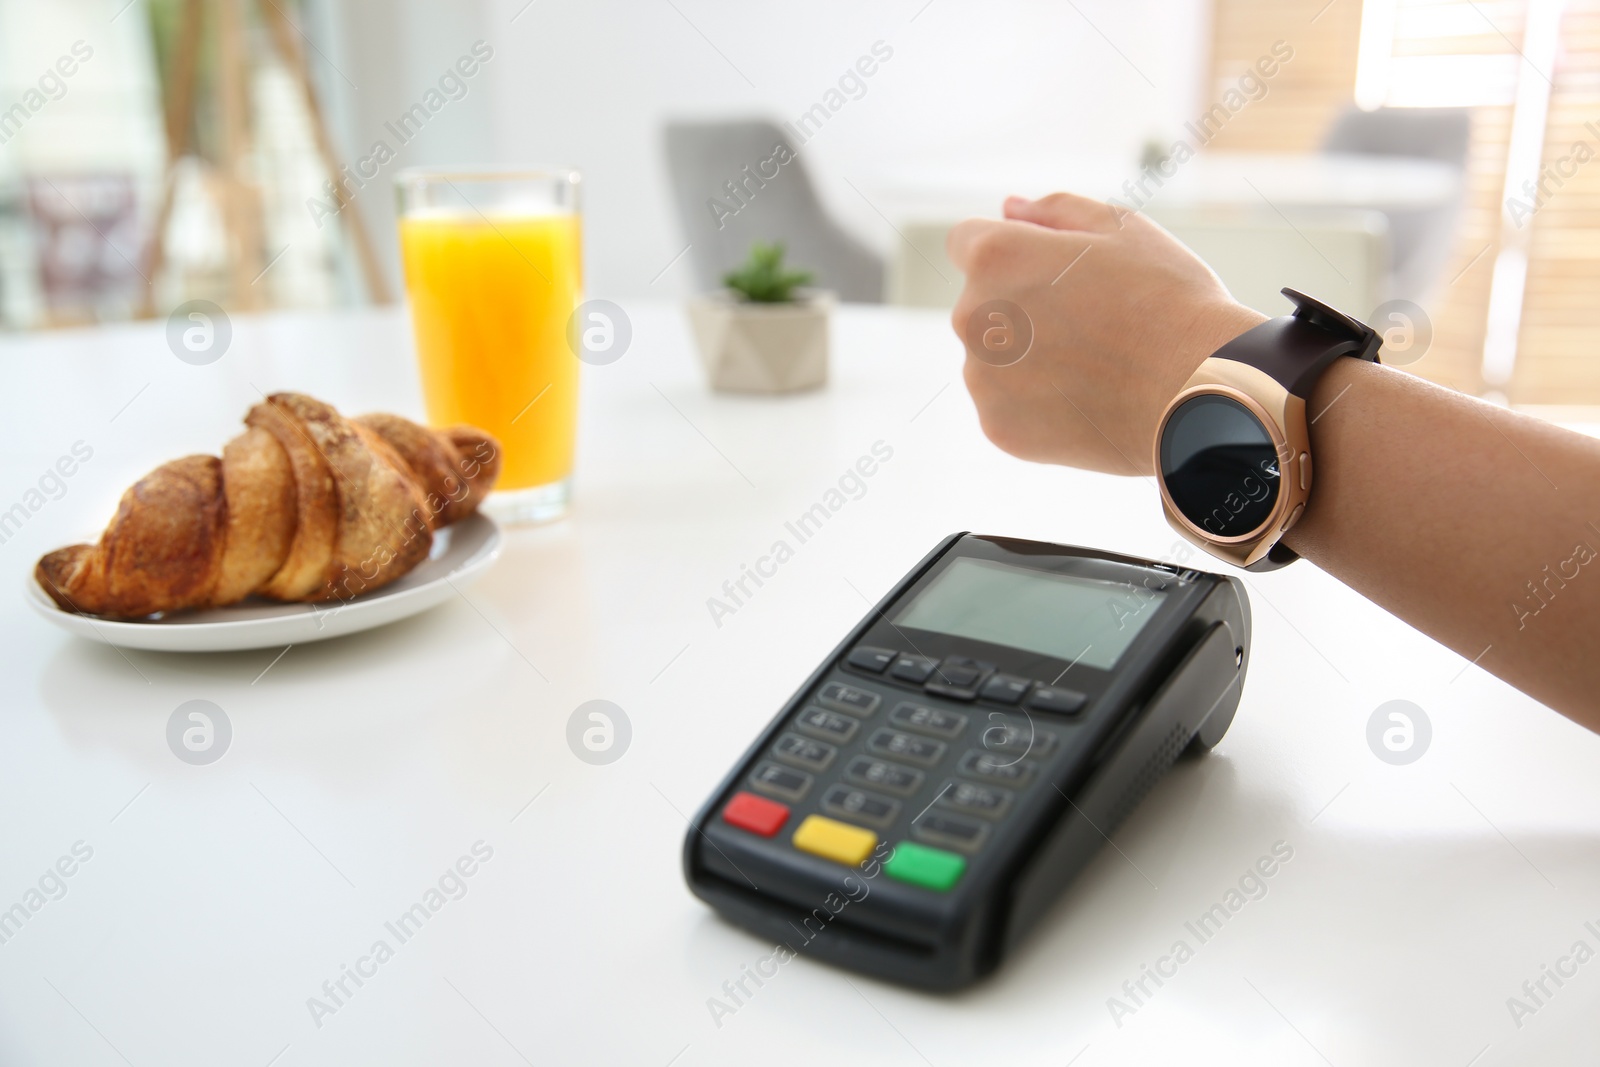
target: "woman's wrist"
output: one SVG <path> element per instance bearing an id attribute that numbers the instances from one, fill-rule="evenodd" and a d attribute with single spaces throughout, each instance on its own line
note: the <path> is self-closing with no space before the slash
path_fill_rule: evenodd
<path id="1" fill-rule="evenodd" d="M 1154 440 L 1162 413 L 1204 361 L 1229 342 L 1265 321 L 1267 317 L 1252 309 L 1231 301 L 1206 305 L 1196 310 L 1177 334 L 1184 341 L 1174 352 L 1161 354 L 1171 357 L 1151 395 L 1153 406 L 1150 425 L 1150 444 L 1143 453 L 1146 457 L 1153 455 Z"/>
<path id="2" fill-rule="evenodd" d="M 1316 554 L 1321 543 L 1334 534 L 1331 515 L 1336 509 L 1343 476 L 1351 424 L 1348 417 L 1359 410 L 1364 383 L 1369 387 L 1374 376 L 1395 373 L 1375 363 L 1356 359 L 1342 358 L 1334 361 L 1320 377 L 1307 401 L 1306 415 L 1311 443 L 1312 478 L 1310 494 L 1303 517 L 1284 538 L 1285 543 L 1302 556 Z"/>

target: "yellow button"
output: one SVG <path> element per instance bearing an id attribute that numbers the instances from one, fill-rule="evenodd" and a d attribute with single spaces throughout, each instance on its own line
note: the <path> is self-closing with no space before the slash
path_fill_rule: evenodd
<path id="1" fill-rule="evenodd" d="M 856 866 L 869 857 L 878 840 L 875 833 L 813 813 L 803 821 L 793 835 L 792 842 L 796 848 L 848 866 Z"/>

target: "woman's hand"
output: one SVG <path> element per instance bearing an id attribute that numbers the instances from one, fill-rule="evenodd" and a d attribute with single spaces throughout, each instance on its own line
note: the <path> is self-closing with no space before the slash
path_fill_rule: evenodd
<path id="1" fill-rule="evenodd" d="M 1005 220 L 971 219 L 953 227 L 946 244 L 951 259 L 967 278 L 951 320 L 968 351 L 964 376 L 986 434 L 998 447 L 1021 458 L 1124 474 L 1151 474 L 1154 433 L 1160 413 L 1200 363 L 1224 343 L 1265 319 L 1234 301 L 1208 267 L 1176 239 L 1143 216 L 1072 194 L 1057 193 L 1033 202 L 1013 197 L 1005 203 Z M 1032 333 L 1025 356 L 1013 363 L 1015 350 Z"/>

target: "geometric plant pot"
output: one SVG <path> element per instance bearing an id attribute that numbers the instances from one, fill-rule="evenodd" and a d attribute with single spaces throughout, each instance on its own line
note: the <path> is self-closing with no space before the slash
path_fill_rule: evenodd
<path id="1" fill-rule="evenodd" d="M 690 297 L 688 311 L 702 361 L 714 390 L 755 393 L 781 393 L 818 387 L 826 382 L 828 359 L 828 315 L 834 301 L 832 293 L 798 288 L 792 301 L 780 303 L 756 303 L 729 289 Z"/>

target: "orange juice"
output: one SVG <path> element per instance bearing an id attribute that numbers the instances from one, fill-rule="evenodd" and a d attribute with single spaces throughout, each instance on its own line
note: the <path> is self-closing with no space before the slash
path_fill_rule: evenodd
<path id="1" fill-rule="evenodd" d="M 504 452 L 497 490 L 527 489 L 561 482 L 569 476 L 573 464 L 579 360 L 567 344 L 567 323 L 581 298 L 581 250 L 579 217 L 573 214 L 519 217 L 460 213 L 423 213 L 400 218 L 400 240 L 429 422 L 436 426 L 470 423 L 498 437 Z"/>

